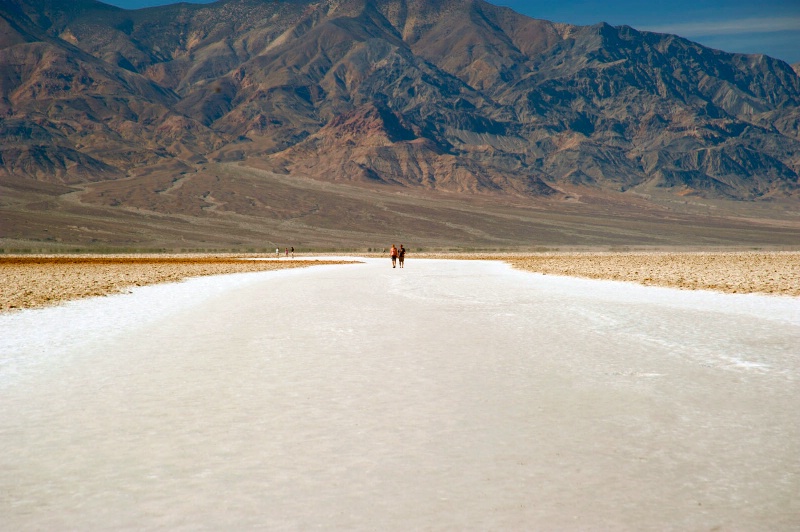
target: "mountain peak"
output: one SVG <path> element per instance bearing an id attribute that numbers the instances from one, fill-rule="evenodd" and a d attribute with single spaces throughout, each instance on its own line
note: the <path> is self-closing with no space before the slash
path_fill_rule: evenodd
<path id="1" fill-rule="evenodd" d="M 9 73 L 0 87 L 0 113 L 23 129 L 37 127 L 37 139 L 8 134 L 0 154 L 7 163 L 0 171 L 43 178 L 36 146 L 51 145 L 86 157 L 64 156 L 64 179 L 91 159 L 121 175 L 143 166 L 170 163 L 189 167 L 199 161 L 231 159 L 286 168 L 300 176 L 342 179 L 358 174 L 367 181 L 459 191 L 525 195 L 554 194 L 561 187 L 577 185 L 612 191 L 655 188 L 750 200 L 797 193 L 800 168 L 800 77 L 788 65 L 775 59 L 714 51 L 682 38 L 601 24 L 578 27 L 529 18 L 480 0 L 360 0 L 286 1 L 236 0 L 125 11 L 91 0 L 9 0 L 1 10 L 0 60 Z"/>

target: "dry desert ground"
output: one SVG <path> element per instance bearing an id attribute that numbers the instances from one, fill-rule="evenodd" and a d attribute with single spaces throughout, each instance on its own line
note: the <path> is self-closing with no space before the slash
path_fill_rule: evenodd
<path id="1" fill-rule="evenodd" d="M 34 308 L 54 305 L 64 301 L 123 292 L 133 287 L 168 282 L 173 282 L 190 277 L 295 268 L 318 264 L 335 264 L 341 261 L 275 260 L 245 260 L 249 257 L 233 255 L 202 255 L 139 256 L 127 255 L 101 256 L 71 255 L 67 256 L 0 256 L 0 312 L 17 309 Z"/>
<path id="2" fill-rule="evenodd" d="M 412 250 L 406 259 L 410 262 L 418 258 L 449 258 L 505 261 L 520 269 L 546 274 L 632 282 L 697 290 L 712 290 L 733 293 L 759 293 L 800 297 L 800 252 L 789 251 L 779 252 L 746 251 L 736 252 L 558 252 L 527 254 L 414 254 Z M 53 305 L 68 300 L 123 292 L 134 286 L 177 281 L 188 277 L 301 267 L 317 264 L 343 263 L 343 261 L 313 260 L 245 260 L 258 257 L 243 255 L 198 254 L 194 255 L 129 255 L 95 256 L 84 255 L 32 256 L 18 255 L 0 256 L 0 312 Z"/>
<path id="3" fill-rule="evenodd" d="M 631 282 L 695 290 L 711 290 L 732 293 L 757 293 L 794 296 L 800 296 L 800 252 L 641 252 L 637 253 L 599 253 L 545 254 L 506 259 L 518 268 L 548 274 Z"/>
<path id="4" fill-rule="evenodd" d="M 507 262 L 519 269 L 545 274 L 629 282 L 694 290 L 710 290 L 731 293 L 759 293 L 800 297 L 800 251 L 725 251 L 703 252 L 650 251 L 632 252 L 593 252 L 556 252 L 529 254 L 512 253 L 504 254 L 465 254 L 458 257 L 468 259 L 499 260 Z M 430 258 L 444 258 L 449 255 L 424 254 Z"/>

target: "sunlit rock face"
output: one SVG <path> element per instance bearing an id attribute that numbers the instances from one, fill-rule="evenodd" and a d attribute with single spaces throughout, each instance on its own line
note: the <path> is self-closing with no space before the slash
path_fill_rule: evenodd
<path id="1" fill-rule="evenodd" d="M 478 0 L 347 0 L 301 1 L 224 0 L 206 5 L 182 4 L 130 12 L 90 0 L 9 0 L 0 7 L 0 138 L 0 173 L 67 184 L 118 179 L 139 168 L 167 164 L 179 172 L 210 161 L 248 161 L 275 170 L 327 180 L 394 184 L 454 192 L 550 196 L 561 194 L 558 186 L 575 185 L 617 191 L 640 187 L 749 200 L 796 194 L 800 169 L 800 79 L 792 66 L 767 56 L 724 53 L 675 36 L 601 24 L 581 27 L 536 20 Z"/>

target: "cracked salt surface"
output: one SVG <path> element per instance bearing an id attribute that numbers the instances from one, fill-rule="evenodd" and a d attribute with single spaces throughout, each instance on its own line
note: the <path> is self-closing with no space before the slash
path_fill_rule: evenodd
<path id="1" fill-rule="evenodd" d="M 404 269 L 391 269 L 388 260 L 366 259 L 364 264 L 198 278 L 181 283 L 137 288 L 133 293 L 74 302 L 65 306 L 0 315 L 0 530 L 53 529 L 538 529 L 695 529 L 715 527 L 770 530 L 800 527 L 800 436 L 798 376 L 800 372 L 800 299 L 696 292 L 524 273 L 493 262 L 409 260 Z"/>

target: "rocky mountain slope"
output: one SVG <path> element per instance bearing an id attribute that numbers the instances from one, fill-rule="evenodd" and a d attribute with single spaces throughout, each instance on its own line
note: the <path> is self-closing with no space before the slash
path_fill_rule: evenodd
<path id="1" fill-rule="evenodd" d="M 224 0 L 204 5 L 182 4 L 127 12 L 92 0 L 4 0 L 0 7 L 0 174 L 68 185 L 118 180 L 157 168 L 180 175 L 208 163 L 234 161 L 292 175 L 369 185 L 383 183 L 440 191 L 558 197 L 568 185 L 623 192 L 665 188 L 676 192 L 749 200 L 796 195 L 800 170 L 800 78 L 789 64 L 766 56 L 725 53 L 673 36 L 602 24 L 580 27 L 532 19 L 478 0 Z"/>

